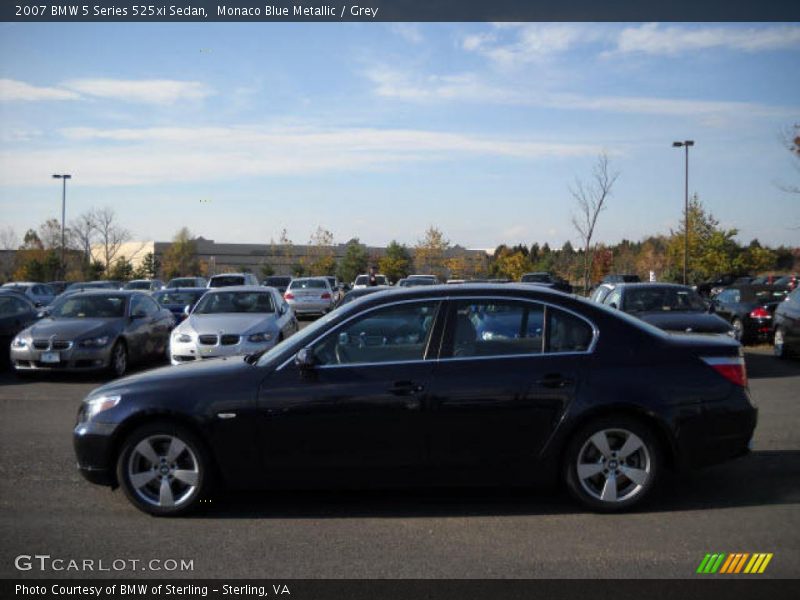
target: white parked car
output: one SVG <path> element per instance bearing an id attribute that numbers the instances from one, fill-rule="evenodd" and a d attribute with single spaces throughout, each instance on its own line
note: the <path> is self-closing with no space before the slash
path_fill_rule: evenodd
<path id="1" fill-rule="evenodd" d="M 297 332 L 299 326 L 291 308 L 275 289 L 262 286 L 232 286 L 207 291 L 191 310 L 185 320 L 174 329 L 170 337 L 170 358 L 173 365 L 204 359 L 228 356 L 254 354 L 268 349 Z"/>
<path id="2" fill-rule="evenodd" d="M 296 314 L 325 314 L 333 308 L 334 302 L 334 294 L 327 277 L 304 277 L 291 280 L 284 297 Z"/>
<path id="3" fill-rule="evenodd" d="M 364 288 L 369 286 L 369 275 L 365 274 L 357 276 L 353 284 L 353 289 L 357 289 Z M 376 274 L 377 285 L 382 286 L 389 285 L 388 279 L 385 275 L 381 274 Z"/>

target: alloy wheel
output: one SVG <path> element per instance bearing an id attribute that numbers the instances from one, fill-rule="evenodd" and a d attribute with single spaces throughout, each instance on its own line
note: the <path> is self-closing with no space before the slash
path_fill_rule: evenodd
<path id="1" fill-rule="evenodd" d="M 598 501 L 611 504 L 625 502 L 633 499 L 645 489 L 652 476 L 652 462 L 650 452 L 644 441 L 633 432 L 622 428 L 599 430 L 586 440 L 577 455 L 576 470 L 578 479 L 582 488 L 589 496 Z"/>
<path id="2" fill-rule="evenodd" d="M 155 434 L 142 439 L 131 451 L 127 463 L 127 479 L 134 494 L 145 504 L 163 509 L 175 509 L 189 503 L 193 497 L 200 481 L 200 464 L 194 451 L 188 444 L 175 435 L 163 434 Z"/>

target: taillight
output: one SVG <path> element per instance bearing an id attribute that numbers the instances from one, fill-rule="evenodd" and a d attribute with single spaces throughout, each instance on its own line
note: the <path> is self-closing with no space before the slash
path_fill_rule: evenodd
<path id="1" fill-rule="evenodd" d="M 758 307 L 750 312 L 749 316 L 754 319 L 765 318 L 771 318 L 769 311 L 763 307 Z"/>
<path id="2" fill-rule="evenodd" d="M 294 299 L 294 295 L 290 292 L 286 292 L 284 295 L 284 299 L 287 300 L 292 300 Z"/>
<path id="3" fill-rule="evenodd" d="M 711 367 L 718 373 L 734 384 L 747 388 L 748 383 L 745 362 L 743 357 L 738 357 L 702 357 L 702 360 Z"/>
<path id="4" fill-rule="evenodd" d="M 327 300 L 331 298 L 331 294 L 326 292 L 324 293 L 322 293 L 320 297 L 322 299 Z"/>

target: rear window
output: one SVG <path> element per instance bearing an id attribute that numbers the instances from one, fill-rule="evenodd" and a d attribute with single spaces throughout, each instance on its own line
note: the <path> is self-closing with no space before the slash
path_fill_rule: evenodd
<path id="1" fill-rule="evenodd" d="M 151 286 L 151 282 L 147 281 L 135 281 L 133 282 L 129 282 L 125 287 L 125 289 L 136 290 L 149 290 Z"/>
<path id="2" fill-rule="evenodd" d="M 289 285 L 291 281 L 291 277 L 269 277 L 264 280 L 264 285 L 272 287 L 280 287 Z"/>
<path id="3" fill-rule="evenodd" d="M 223 276 L 213 277 L 208 286 L 214 288 L 219 287 L 225 287 L 243 285 L 245 284 L 245 280 L 243 276 L 237 276 Z"/>
<path id="4" fill-rule="evenodd" d="M 327 283 L 325 280 L 315 279 L 299 279 L 291 282 L 290 289 L 294 290 L 301 289 L 323 289 L 327 288 Z"/>

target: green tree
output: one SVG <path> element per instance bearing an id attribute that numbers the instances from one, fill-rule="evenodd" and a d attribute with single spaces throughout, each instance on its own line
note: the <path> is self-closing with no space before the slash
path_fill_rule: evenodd
<path id="1" fill-rule="evenodd" d="M 123 255 L 117 258 L 114 262 L 111 269 L 108 272 L 108 279 L 123 281 L 128 281 L 132 279 L 134 270 L 131 262 Z"/>
<path id="2" fill-rule="evenodd" d="M 411 256 L 408 248 L 404 245 L 399 244 L 396 240 L 392 240 L 389 244 L 386 249 L 385 255 L 378 260 L 378 270 L 387 277 L 391 281 L 395 282 L 402 278 L 406 277 L 410 274 L 411 262 Z"/>
<path id="3" fill-rule="evenodd" d="M 265 278 L 275 275 L 275 270 L 273 266 L 269 263 L 265 263 L 260 266 L 261 275 Z"/>
<path id="4" fill-rule="evenodd" d="M 199 273 L 199 263 L 196 253 L 196 243 L 191 233 L 188 228 L 184 227 L 176 233 L 171 245 L 167 249 L 164 253 L 162 266 L 163 274 L 166 279 L 182 276 L 191 276 Z"/>
<path id="5" fill-rule="evenodd" d="M 414 249 L 414 265 L 417 272 L 427 274 L 435 274 L 441 279 L 446 279 L 447 275 L 447 269 L 445 263 L 446 253 L 450 246 L 450 242 L 445 238 L 443 232 L 431 224 L 426 231 L 423 239 L 419 240 Z"/>
<path id="6" fill-rule="evenodd" d="M 310 252 L 309 261 L 307 270 L 311 276 L 329 276 L 334 275 L 336 268 L 336 264 L 333 233 L 319 226 L 309 240 Z"/>
<path id="7" fill-rule="evenodd" d="M 368 255 L 366 247 L 360 243 L 359 238 L 353 238 L 346 243 L 344 255 L 337 268 L 337 275 L 340 280 L 348 283 L 353 282 L 358 275 L 366 272 L 368 265 Z"/>

